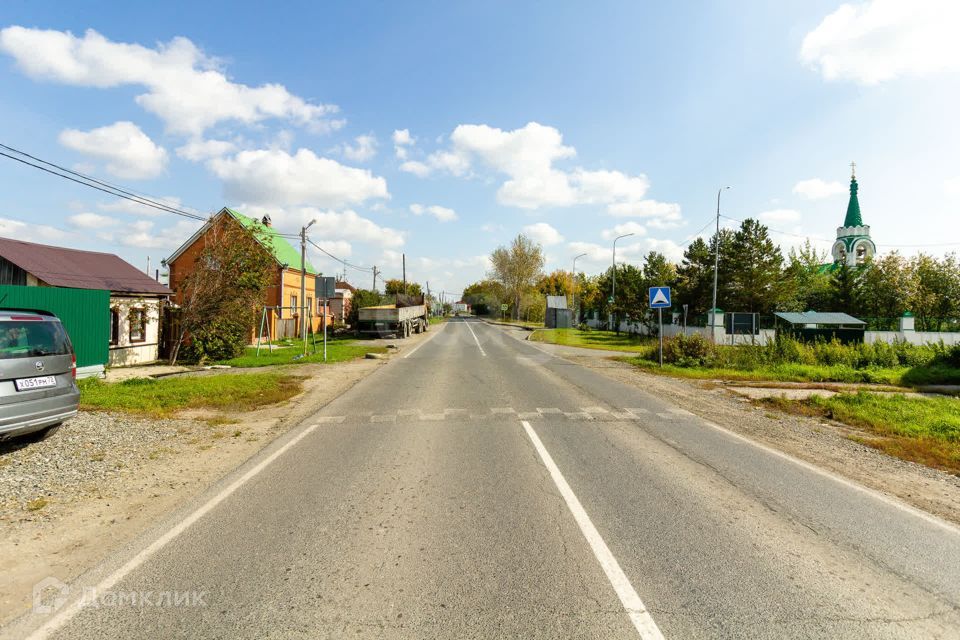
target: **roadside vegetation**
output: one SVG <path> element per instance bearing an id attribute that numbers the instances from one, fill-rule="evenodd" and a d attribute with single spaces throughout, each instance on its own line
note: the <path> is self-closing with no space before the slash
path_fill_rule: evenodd
<path id="1" fill-rule="evenodd" d="M 949 347 L 939 344 L 917 346 L 905 342 L 844 345 L 837 341 L 804 343 L 787 336 L 781 336 L 765 345 L 715 345 L 700 334 L 664 339 L 664 373 L 684 378 L 796 382 L 835 382 L 918 386 L 940 384 L 960 384 L 960 346 Z M 641 345 L 635 349 L 641 354 L 627 360 L 635 365 L 647 369 L 657 368 L 657 343 L 651 339 L 645 347 Z"/>
<path id="2" fill-rule="evenodd" d="M 618 334 L 611 331 L 571 329 L 539 329 L 531 335 L 530 340 L 544 343 L 585 348 L 635 352 L 648 354 L 652 348 L 656 354 L 656 341 L 652 338 L 622 333 Z"/>
<path id="3" fill-rule="evenodd" d="M 239 412 L 252 410 L 262 406 L 282 402 L 300 393 L 302 388 L 302 378 L 295 376 L 276 373 L 252 373 L 248 374 L 221 374 L 174 377 L 159 379 L 137 378 L 115 383 L 107 383 L 97 379 L 85 379 L 78 382 L 81 391 L 80 408 L 84 410 L 115 411 L 150 415 L 159 417 L 169 415 L 179 410 L 205 408 Z"/>
<path id="4" fill-rule="evenodd" d="M 945 397 L 909 397 L 902 394 L 861 392 L 854 394 L 840 394 L 829 397 L 814 395 L 806 399 L 798 400 L 781 397 L 768 398 L 758 401 L 764 405 L 796 414 L 831 419 L 865 430 L 866 436 L 853 438 L 897 457 L 948 471 L 960 476 L 960 399 Z"/>
<path id="5" fill-rule="evenodd" d="M 303 340 L 293 339 L 275 341 L 272 352 L 269 345 L 265 343 L 261 345 L 259 357 L 256 347 L 247 347 L 243 355 L 217 362 L 217 364 L 241 368 L 319 363 L 324 363 L 322 336 L 318 336 L 316 343 L 316 353 L 314 353 L 314 343 L 310 337 L 307 341 L 307 355 L 303 357 Z M 327 349 L 327 363 L 341 362 L 364 357 L 368 353 L 382 353 L 387 350 L 383 347 L 369 344 L 350 338 L 335 338 L 331 340 L 328 336 Z"/>

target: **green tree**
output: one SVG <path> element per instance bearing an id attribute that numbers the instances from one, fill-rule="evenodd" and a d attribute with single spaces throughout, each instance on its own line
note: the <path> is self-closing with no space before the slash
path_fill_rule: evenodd
<path id="1" fill-rule="evenodd" d="M 491 278 L 502 285 L 507 295 L 514 303 L 513 311 L 515 319 L 520 319 L 521 296 L 533 287 L 541 273 L 545 261 L 541 246 L 520 233 L 511 243 L 509 247 L 500 246 L 491 253 Z"/>
<path id="2" fill-rule="evenodd" d="M 862 287 L 867 294 L 863 296 L 859 307 L 865 318 L 899 318 L 908 310 L 909 300 L 916 288 L 913 272 L 908 262 L 896 251 L 882 257 L 869 259 L 863 266 Z"/>
<path id="3" fill-rule="evenodd" d="M 731 285 L 728 304 L 732 307 L 727 311 L 746 311 L 766 314 L 777 308 L 785 299 L 787 290 L 783 276 L 783 258 L 779 247 L 770 239 L 767 227 L 748 217 L 734 235 L 732 244 Z"/>
<path id="4" fill-rule="evenodd" d="M 733 285 L 732 280 L 732 270 L 735 260 L 733 249 L 734 232 L 728 229 L 721 229 L 718 234 L 714 234 L 708 242 L 698 238 L 685 251 L 683 260 L 677 269 L 678 305 L 688 304 L 690 316 L 705 314 L 711 308 L 714 282 L 714 263 L 717 245 L 720 249 L 719 260 L 717 306 L 722 309 L 729 307 Z"/>
<path id="5" fill-rule="evenodd" d="M 818 310 L 823 311 L 829 309 L 832 304 L 831 275 L 826 265 L 829 265 L 827 252 L 818 250 L 808 238 L 801 247 L 791 249 L 784 275 L 785 287 L 785 298 L 782 306 L 785 310 L 796 311 Z"/>
<path id="6" fill-rule="evenodd" d="M 915 287 L 909 299 L 910 309 L 917 318 L 918 329 L 938 331 L 942 329 L 945 319 L 956 319 L 958 315 L 958 296 L 960 296 L 960 270 L 958 270 L 956 255 L 951 253 L 942 260 L 938 260 L 926 254 L 920 254 L 911 259 L 910 264 L 914 279 Z"/>
<path id="7" fill-rule="evenodd" d="M 390 279 L 385 281 L 385 293 L 388 295 L 404 294 L 412 296 L 418 296 L 422 295 L 422 286 L 418 283 L 408 281 L 405 287 L 402 279 Z"/>
<path id="8" fill-rule="evenodd" d="M 862 268 L 852 267 L 844 262 L 833 271 L 831 282 L 831 311 L 843 312 L 855 316 L 860 316 L 862 292 Z"/>
<path id="9" fill-rule="evenodd" d="M 196 361 L 229 359 L 241 355 L 262 312 L 267 290 L 277 276 L 277 265 L 274 257 L 265 247 L 260 229 L 248 229 L 230 217 L 215 217 L 204 237 L 204 246 L 191 271 L 177 286 L 180 320 L 180 330 L 171 354 L 170 363 L 175 364 L 180 356 L 182 345 L 190 338 L 183 357 Z"/>

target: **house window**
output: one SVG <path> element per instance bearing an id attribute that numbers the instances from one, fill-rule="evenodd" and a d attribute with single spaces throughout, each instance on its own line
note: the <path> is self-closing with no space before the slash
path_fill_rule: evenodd
<path id="1" fill-rule="evenodd" d="M 120 314 L 118 308 L 110 308 L 110 321 L 109 344 L 112 345 L 117 345 L 119 340 L 120 324 Z"/>
<path id="2" fill-rule="evenodd" d="M 293 314 L 295 315 L 299 313 L 298 300 L 297 295 L 291 295 L 290 300 L 290 304 Z"/>
<path id="3" fill-rule="evenodd" d="M 146 309 L 142 308 L 134 308 L 129 310 L 129 334 L 130 342 L 145 342 L 146 338 Z"/>

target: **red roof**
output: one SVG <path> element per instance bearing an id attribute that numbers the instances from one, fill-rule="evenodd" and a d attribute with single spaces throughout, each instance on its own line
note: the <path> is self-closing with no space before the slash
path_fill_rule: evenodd
<path id="1" fill-rule="evenodd" d="M 348 290 L 352 292 L 356 292 L 356 287 L 344 281 L 335 281 L 335 289 L 341 289 Z"/>
<path id="2" fill-rule="evenodd" d="M 6 238 L 0 238 L 0 256 L 51 286 L 82 289 L 101 289 L 119 293 L 172 295 L 173 291 L 114 254 L 78 250 L 32 243 Z"/>

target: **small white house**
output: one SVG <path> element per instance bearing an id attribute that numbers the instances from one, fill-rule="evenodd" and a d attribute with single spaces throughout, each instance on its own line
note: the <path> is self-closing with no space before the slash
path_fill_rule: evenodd
<path id="1" fill-rule="evenodd" d="M 109 366 L 135 365 L 156 361 L 159 356 L 159 345 L 162 305 L 173 292 L 167 287 L 114 254 L 87 251 L 32 243 L 0 237 L 0 284 L 81 289 L 108 290 L 110 294 Z"/>

